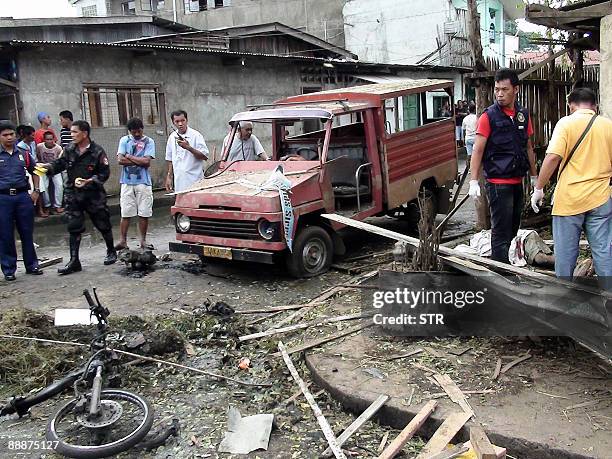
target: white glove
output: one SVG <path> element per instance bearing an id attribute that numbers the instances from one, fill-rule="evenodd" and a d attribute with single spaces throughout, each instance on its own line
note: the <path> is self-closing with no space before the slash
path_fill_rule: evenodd
<path id="1" fill-rule="evenodd" d="M 535 188 L 537 184 L 537 180 L 538 176 L 531 176 L 530 179 L 530 181 L 532 189 L 536 189 Z"/>
<path id="2" fill-rule="evenodd" d="M 473 198 L 481 196 L 481 192 L 480 187 L 478 180 L 470 180 L 469 185 L 469 190 L 468 192 L 469 196 Z"/>
<path id="3" fill-rule="evenodd" d="M 534 188 L 534 190 L 531 197 L 531 206 L 535 213 L 539 213 L 539 208 L 543 203 L 544 194 L 543 189 Z"/>

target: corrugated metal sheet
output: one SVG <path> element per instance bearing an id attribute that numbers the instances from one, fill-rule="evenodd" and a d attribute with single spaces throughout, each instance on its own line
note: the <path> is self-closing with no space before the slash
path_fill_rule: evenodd
<path id="1" fill-rule="evenodd" d="M 431 89 L 434 87 L 444 86 L 453 87 L 454 85 L 453 81 L 440 79 L 414 79 L 398 78 L 400 79 L 369 85 L 365 85 L 352 87 L 339 90 L 329 90 L 308 94 L 311 96 L 322 94 L 331 94 L 340 92 L 345 93 L 367 94 L 384 96 L 390 94 L 401 91 L 416 89 L 424 91 Z M 359 78 L 363 78 L 361 75 Z"/>
<path id="2" fill-rule="evenodd" d="M 193 48 L 182 46 L 162 45 L 158 45 L 139 43 L 110 43 L 96 42 L 74 41 L 66 41 L 24 40 L 11 40 L 7 42 L 13 46 L 35 46 L 39 45 L 73 47 L 90 47 L 113 48 L 138 49 L 149 50 L 162 50 L 186 52 L 229 55 L 240 56 L 255 56 L 307 61 L 334 62 L 344 62 L 344 60 L 338 59 L 334 59 L 298 56 L 287 56 L 264 53 L 238 52 L 225 50 Z"/>
<path id="3" fill-rule="evenodd" d="M 390 183 L 394 182 L 417 172 L 447 161 L 455 159 L 456 152 L 454 129 L 454 120 L 451 119 L 430 124 L 408 131 L 395 134 L 383 141 L 387 149 L 387 157 L 388 179 Z"/>

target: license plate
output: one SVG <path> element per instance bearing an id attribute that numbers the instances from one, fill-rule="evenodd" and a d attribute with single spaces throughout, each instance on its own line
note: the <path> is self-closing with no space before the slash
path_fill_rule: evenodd
<path id="1" fill-rule="evenodd" d="M 230 248 L 219 247 L 209 246 L 203 246 L 202 248 L 203 252 L 203 256 L 211 257 L 216 258 L 232 259 L 232 252 Z"/>

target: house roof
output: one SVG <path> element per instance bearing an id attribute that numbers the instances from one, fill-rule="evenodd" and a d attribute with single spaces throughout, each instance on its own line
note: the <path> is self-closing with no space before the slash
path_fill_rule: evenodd
<path id="1" fill-rule="evenodd" d="M 239 57 L 242 56 L 253 56 L 307 61 L 332 62 L 339 63 L 344 61 L 324 58 L 293 55 L 289 56 L 266 53 L 259 53 L 197 47 L 179 46 L 175 45 L 163 44 L 132 42 L 117 42 L 113 43 L 95 42 L 52 41 L 36 40 L 12 40 L 4 42 L 4 44 L 15 48 L 30 48 L 40 46 L 67 47 L 85 47 L 102 48 L 125 49 L 135 49 L 145 51 L 161 50 L 164 51 L 176 51 L 209 54 L 219 54 Z"/>
<path id="2" fill-rule="evenodd" d="M 70 17 L 48 18 L 28 18 L 24 19 L 6 18 L 0 18 L 0 28 L 19 28 L 42 27 L 62 27 L 77 26 L 100 25 L 134 24 L 141 23 L 147 23 L 160 26 L 178 32 L 193 31 L 198 30 L 189 26 L 164 19 L 156 16 L 146 15 L 119 15 L 115 16 L 98 17 L 94 16 L 90 17 Z"/>
<path id="3" fill-rule="evenodd" d="M 315 36 L 297 29 L 278 22 L 267 23 L 254 25 L 228 27 L 213 29 L 210 31 L 225 33 L 234 38 L 240 38 L 264 34 L 285 34 L 306 42 L 314 46 L 322 48 L 330 52 L 336 53 L 339 57 L 343 57 L 347 59 L 355 60 L 359 59 L 356 55 L 341 47 L 332 44 Z"/>
<path id="4" fill-rule="evenodd" d="M 579 2 L 556 9 L 540 4 L 528 4 L 526 8 L 526 13 L 525 17 L 528 22 L 562 30 L 585 32 L 599 32 L 601 18 L 612 13 L 612 3 L 608 0 L 587 0 L 589 1 Z"/>

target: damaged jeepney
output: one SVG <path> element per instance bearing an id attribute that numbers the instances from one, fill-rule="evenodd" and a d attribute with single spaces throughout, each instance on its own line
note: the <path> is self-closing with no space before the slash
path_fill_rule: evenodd
<path id="1" fill-rule="evenodd" d="M 417 196 L 421 190 L 429 195 L 433 213 L 446 213 L 450 206 L 450 192 L 457 178 L 457 160 L 454 118 L 441 117 L 439 107 L 445 101 L 452 102 L 453 82 L 442 80 L 404 80 L 398 83 L 374 84 L 321 92 L 292 97 L 245 112 L 238 113 L 231 118 L 230 144 L 223 149 L 222 160 L 208 170 L 204 179 L 185 192 L 178 193 L 171 211 L 175 222 L 177 242 L 170 242 L 170 250 L 207 257 L 271 263 L 284 258 L 291 276 L 310 277 L 326 271 L 332 263 L 333 256 L 344 253 L 345 247 L 338 232 L 343 226 L 320 217 L 324 213 L 338 213 L 357 220 L 384 214 L 413 221 L 418 220 Z M 270 161 L 226 161 L 232 142 L 242 142 L 235 134 L 241 122 L 254 122 L 258 137 L 267 139 Z"/>

